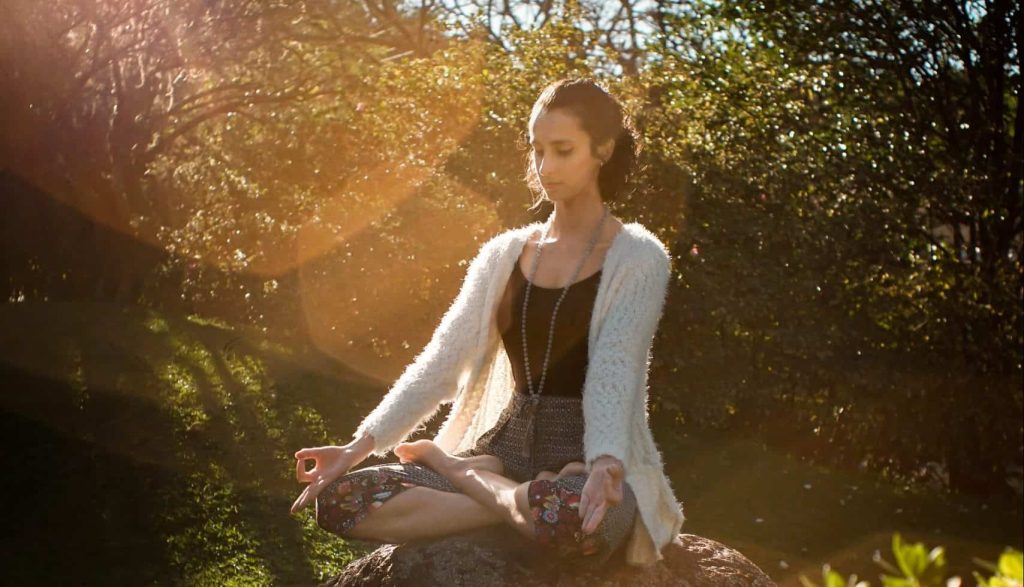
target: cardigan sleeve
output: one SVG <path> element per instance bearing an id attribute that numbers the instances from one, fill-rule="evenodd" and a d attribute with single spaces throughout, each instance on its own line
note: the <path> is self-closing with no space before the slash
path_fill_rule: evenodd
<path id="1" fill-rule="evenodd" d="M 361 423 L 353 434 L 355 440 L 368 433 L 374 437 L 374 456 L 384 456 L 395 446 L 400 443 L 424 421 L 434 414 L 443 402 L 448 402 L 456 397 L 461 377 L 470 365 L 480 326 L 490 270 L 493 265 L 496 238 L 484 244 L 470 264 L 460 290 L 424 348 L 407 367 L 381 401 Z"/>
<path id="2" fill-rule="evenodd" d="M 585 434 L 584 442 L 587 471 L 591 470 L 594 460 L 603 455 L 613 456 L 625 464 L 633 427 L 636 406 L 646 406 L 647 389 L 637 388 L 646 378 L 654 335 L 661 318 L 666 299 L 671 271 L 670 256 L 662 245 L 645 252 L 644 258 L 631 262 L 606 316 L 589 361 L 593 362 L 590 375 L 596 379 L 585 391 L 593 396 L 584 402 Z M 643 402 L 636 401 L 638 392 L 645 395 Z"/>

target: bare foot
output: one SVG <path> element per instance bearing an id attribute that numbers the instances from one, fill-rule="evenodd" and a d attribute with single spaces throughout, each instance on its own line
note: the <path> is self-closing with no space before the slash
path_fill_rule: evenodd
<path id="1" fill-rule="evenodd" d="M 504 471 L 504 467 L 502 461 L 498 457 L 491 455 L 476 455 L 478 456 L 466 457 L 463 459 L 468 467 L 475 470 L 487 470 L 498 474 L 503 475 Z"/>
<path id="2" fill-rule="evenodd" d="M 557 476 L 557 478 L 566 477 L 576 475 L 583 475 L 587 473 L 585 463 L 578 461 L 574 461 L 565 465 L 560 471 Z"/>
<path id="3" fill-rule="evenodd" d="M 399 458 L 400 462 L 416 462 L 427 466 L 439 473 L 446 476 L 459 475 L 471 470 L 487 470 L 503 475 L 504 469 L 501 459 L 492 455 L 481 455 L 462 458 L 451 455 L 447 453 L 430 440 L 423 439 L 408 443 L 401 443 L 395 447 L 394 452 Z"/>
<path id="4" fill-rule="evenodd" d="M 584 462 L 574 461 L 565 465 L 557 474 L 551 471 L 542 471 L 535 476 L 535 480 L 554 480 L 575 475 L 581 475 L 586 474 L 586 467 Z"/>

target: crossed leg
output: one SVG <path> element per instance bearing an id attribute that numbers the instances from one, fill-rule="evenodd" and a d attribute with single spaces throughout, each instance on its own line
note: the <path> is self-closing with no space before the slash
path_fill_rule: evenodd
<path id="1" fill-rule="evenodd" d="M 388 500 L 379 508 L 342 535 L 346 537 L 362 540 L 392 544 L 400 544 L 416 540 L 438 538 L 502 522 L 501 518 L 466 496 L 425 487 L 414 487 L 406 490 Z"/>
<path id="2" fill-rule="evenodd" d="M 395 453 L 404 461 L 416 460 L 446 476 L 460 492 L 448 492 L 425 487 L 413 487 L 397 493 L 348 530 L 343 533 L 323 517 L 330 509 L 322 503 L 324 495 L 318 498 L 317 512 L 318 522 L 324 528 L 350 538 L 396 544 L 421 539 L 441 537 L 498 523 L 509 523 L 527 537 L 533 538 L 532 518 L 526 493 L 530 482 L 520 484 L 503 476 L 504 470 L 500 459 L 489 454 L 463 458 L 450 456 L 430 441 L 418 441 L 428 444 L 407 443 L 395 448 Z M 558 473 L 544 471 L 537 475 L 536 480 L 553 480 L 559 477 L 583 473 L 585 469 L 583 462 L 571 462 Z"/>
<path id="3" fill-rule="evenodd" d="M 491 468 L 479 466 L 479 457 L 463 458 L 453 456 L 447 453 L 430 440 L 420 440 L 410 443 L 402 443 L 393 450 L 402 462 L 417 462 L 427 466 L 447 478 L 462 494 L 466 495 L 528 538 L 535 539 L 535 529 L 528 498 L 529 481 L 521 483 L 505 477 Z M 567 465 L 557 474 L 546 471 L 538 475 L 536 479 L 553 479 L 563 475 L 578 474 L 585 469 L 583 463 L 574 462 Z"/>
<path id="4" fill-rule="evenodd" d="M 318 524 L 331 531 L 350 538 L 394 544 L 398 544 L 421 539 L 437 538 L 503 522 L 503 518 L 466 495 L 424 487 L 412 487 L 394 495 L 344 533 L 333 525 L 324 523 L 327 509 L 321 510 L 321 496 L 318 500 Z M 503 470 L 500 460 L 493 456 L 484 455 L 468 459 L 479 470 L 491 470 L 500 474 Z"/>

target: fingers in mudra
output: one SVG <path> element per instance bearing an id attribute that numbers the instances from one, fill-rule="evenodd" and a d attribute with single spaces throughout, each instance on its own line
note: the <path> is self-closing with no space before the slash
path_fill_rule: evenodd
<path id="1" fill-rule="evenodd" d="M 320 493 L 328 484 L 341 475 L 352 466 L 352 455 L 345 447 L 331 446 L 322 446 L 301 449 L 295 453 L 296 463 L 296 479 L 301 483 L 308 483 L 299 496 L 292 505 L 291 512 L 295 513 L 302 509 L 315 500 Z M 306 470 L 306 463 L 309 459 L 315 462 L 313 468 Z"/>
<path id="2" fill-rule="evenodd" d="M 296 513 L 306 507 L 309 502 L 315 499 L 318 494 L 322 489 L 323 483 L 318 482 L 323 479 L 319 470 L 320 464 L 318 457 L 318 453 L 310 449 L 303 449 L 295 453 L 296 463 L 296 478 L 299 483 L 309 483 L 303 489 L 298 497 L 293 503 L 290 509 L 290 513 Z M 314 460 L 314 468 L 307 470 L 305 464 L 307 460 Z"/>
<path id="3" fill-rule="evenodd" d="M 600 524 L 603 519 L 607 509 L 607 506 L 603 503 L 600 504 L 589 511 L 581 522 L 581 530 L 586 534 L 590 534 L 594 532 Z"/>
<path id="4" fill-rule="evenodd" d="M 582 523 L 581 530 L 588 534 L 594 532 L 600 524 L 608 508 L 621 502 L 623 498 L 624 471 L 621 465 L 616 463 L 592 471 L 583 490 L 579 506 L 579 512 Z"/>
<path id="5" fill-rule="evenodd" d="M 615 464 L 608 468 L 609 475 L 605 480 L 607 495 L 607 500 L 612 504 L 617 504 L 621 502 L 623 498 L 623 493 L 624 471 L 621 465 Z"/>
<path id="6" fill-rule="evenodd" d="M 316 469 L 315 465 L 312 471 L 307 471 L 305 467 L 305 462 L 304 458 L 300 456 L 301 452 L 300 450 L 296 455 L 296 478 L 299 483 L 313 481 L 314 477 L 313 473 Z"/>

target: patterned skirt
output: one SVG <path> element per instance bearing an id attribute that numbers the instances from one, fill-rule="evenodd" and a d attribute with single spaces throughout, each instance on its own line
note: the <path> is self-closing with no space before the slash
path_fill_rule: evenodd
<path id="1" fill-rule="evenodd" d="M 602 565 L 626 542 L 632 529 L 637 512 L 635 495 L 629 485 L 623 481 L 623 500 L 608 508 L 598 528 L 590 535 L 582 533 L 578 507 L 587 474 L 571 475 L 552 480 L 535 480 L 536 476 L 543 471 L 558 473 L 568 463 L 575 461 L 584 462 L 583 445 L 584 422 L 581 398 L 560 396 L 541 396 L 530 419 L 531 399 L 515 391 L 494 427 L 480 437 L 474 447 L 455 456 L 463 457 L 487 454 L 497 456 L 504 465 L 504 476 L 520 483 L 529 482 L 528 497 L 537 543 L 550 547 L 549 552 L 562 559 L 587 559 L 593 564 Z M 318 495 L 316 502 L 316 517 L 319 527 L 343 537 L 358 523 L 393 496 L 411 487 L 425 487 L 447 492 L 459 491 L 444 477 L 426 466 L 415 463 L 386 463 L 352 470 L 333 482 Z"/>

